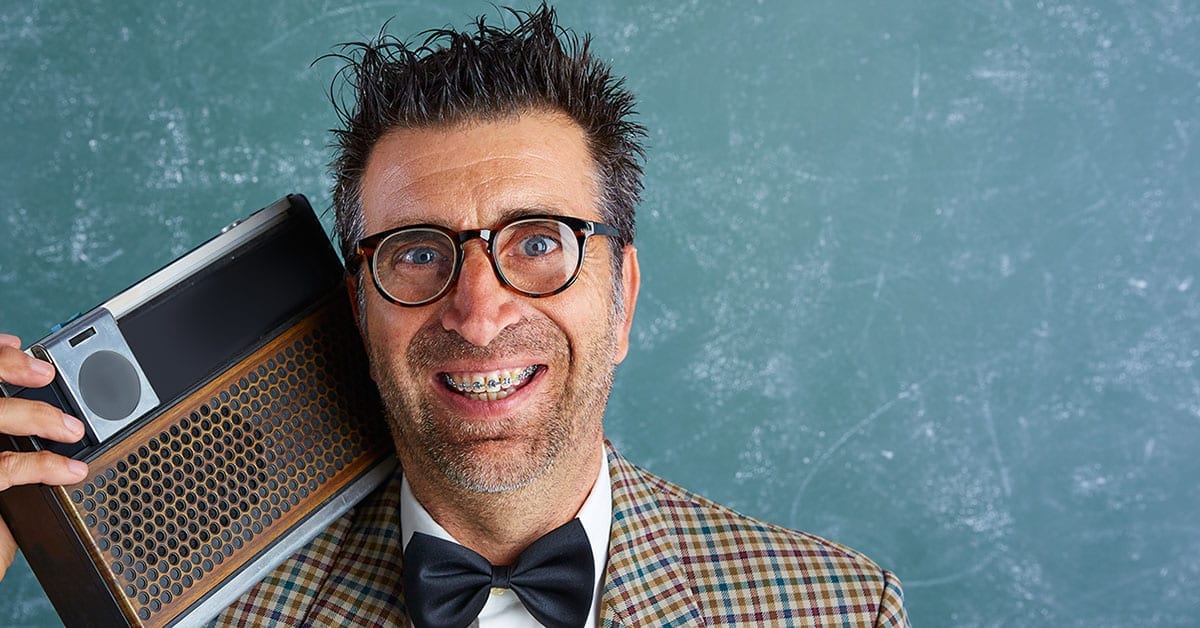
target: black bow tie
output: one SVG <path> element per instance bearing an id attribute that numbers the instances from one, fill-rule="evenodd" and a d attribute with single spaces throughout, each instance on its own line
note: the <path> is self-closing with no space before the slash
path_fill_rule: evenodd
<path id="1" fill-rule="evenodd" d="M 512 566 L 494 566 L 479 554 L 458 544 L 418 532 L 414 533 L 404 552 L 403 577 L 404 594 L 411 619 L 417 628 L 465 627 L 476 618 L 484 606 L 491 587 L 511 588 L 533 617 L 547 627 L 576 628 L 585 624 L 594 596 L 594 573 L 592 551 L 581 522 L 574 519 L 542 537 L 525 549 Z"/>

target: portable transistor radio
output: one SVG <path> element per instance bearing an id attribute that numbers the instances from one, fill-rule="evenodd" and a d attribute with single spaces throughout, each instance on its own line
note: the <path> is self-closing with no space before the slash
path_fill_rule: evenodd
<path id="1" fill-rule="evenodd" d="M 19 486 L 0 493 L 0 511 L 60 617 L 69 625 L 191 625 L 209 620 L 388 477 L 396 463 L 345 291 L 342 267 L 305 197 L 293 194 L 234 224 L 214 238 L 27 348 L 32 356 L 53 363 L 59 373 L 51 385 L 38 389 L 3 386 L 3 395 L 45 401 L 82 420 L 87 428 L 83 442 L 67 445 L 29 437 L 0 437 L 0 449 L 27 451 L 49 449 L 89 463 L 89 476 L 81 483 L 67 487 Z"/>

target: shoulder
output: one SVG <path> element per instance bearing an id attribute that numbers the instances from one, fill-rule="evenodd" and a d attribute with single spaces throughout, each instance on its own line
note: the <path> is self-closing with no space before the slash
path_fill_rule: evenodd
<path id="1" fill-rule="evenodd" d="M 250 626 L 283 624 L 296 625 L 398 625 L 405 611 L 401 588 L 401 556 L 398 501 L 400 476 L 398 472 L 330 524 L 225 610 L 215 621 L 215 625 Z"/>
<path id="2" fill-rule="evenodd" d="M 859 552 L 819 536 L 774 525 L 740 513 L 641 469 L 614 454 L 613 465 L 614 515 L 658 519 L 655 524 L 668 534 L 697 599 L 710 606 L 705 615 L 715 608 L 734 613 L 726 618 L 771 621 L 804 617 L 840 618 L 873 625 L 906 625 L 899 579 Z M 619 505 L 617 495 L 621 494 L 632 511 Z"/>
<path id="3" fill-rule="evenodd" d="M 693 550 L 696 561 L 744 560 L 758 557 L 795 559 L 793 564 L 810 567 L 812 572 L 836 570 L 846 572 L 881 573 L 882 569 L 864 555 L 843 545 L 816 535 L 779 526 L 743 514 L 646 471 L 638 468 L 641 476 L 654 493 L 657 505 L 671 523 L 684 551 Z"/>

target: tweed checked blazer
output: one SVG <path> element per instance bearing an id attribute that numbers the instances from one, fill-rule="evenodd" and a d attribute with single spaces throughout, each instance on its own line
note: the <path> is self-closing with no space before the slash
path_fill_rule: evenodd
<path id="1" fill-rule="evenodd" d="M 908 626 L 900 584 L 894 575 L 852 550 L 819 537 L 774 526 L 744 516 L 650 474 L 627 461 L 608 446 L 614 513 L 599 617 L 601 626 L 703 626 L 707 625 L 856 626 Z M 402 587 L 402 548 L 399 515 L 399 474 L 338 520 L 223 612 L 215 622 L 220 625 L 409 626 Z"/>

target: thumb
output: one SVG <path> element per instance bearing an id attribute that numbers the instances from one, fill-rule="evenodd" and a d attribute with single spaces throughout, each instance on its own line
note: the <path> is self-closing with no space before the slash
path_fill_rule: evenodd
<path id="1" fill-rule="evenodd" d="M 2 518 L 0 520 L 0 579 L 2 581 L 8 569 L 14 561 L 18 547 L 7 525 Z"/>

